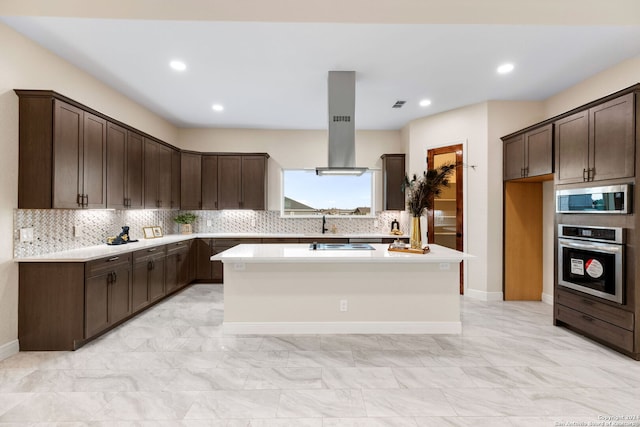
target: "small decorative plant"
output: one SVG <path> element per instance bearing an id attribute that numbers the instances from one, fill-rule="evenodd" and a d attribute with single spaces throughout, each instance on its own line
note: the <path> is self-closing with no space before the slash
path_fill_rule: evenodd
<path id="1" fill-rule="evenodd" d="M 195 214 L 191 213 L 184 213 L 174 217 L 174 221 L 179 224 L 190 224 L 194 223 L 197 217 Z"/>
<path id="2" fill-rule="evenodd" d="M 174 217 L 174 221 L 179 224 L 180 224 L 180 228 L 181 234 L 190 234 L 193 232 L 192 223 L 196 221 L 197 216 L 192 213 L 184 213 Z"/>

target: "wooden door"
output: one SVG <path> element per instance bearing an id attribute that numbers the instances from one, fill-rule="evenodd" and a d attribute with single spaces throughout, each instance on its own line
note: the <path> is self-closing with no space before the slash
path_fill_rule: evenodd
<path id="1" fill-rule="evenodd" d="M 525 147 L 525 141 L 524 134 L 520 134 L 504 140 L 503 150 L 504 154 L 503 180 L 518 179 L 524 177 Z"/>
<path id="2" fill-rule="evenodd" d="M 209 210 L 214 210 L 218 209 L 218 156 L 208 155 L 202 155 L 201 186 L 202 208 Z"/>
<path id="3" fill-rule="evenodd" d="M 109 326 L 109 289 L 112 278 L 111 271 L 102 274 L 87 278 L 85 282 L 85 338 L 88 338 L 100 332 Z"/>
<path id="4" fill-rule="evenodd" d="M 525 177 L 539 176 L 553 173 L 553 124 L 549 124 L 540 128 L 526 133 L 524 137 L 525 149 L 524 153 L 525 161 Z"/>
<path id="5" fill-rule="evenodd" d="M 170 293 L 175 290 L 178 286 L 178 278 L 177 261 L 178 253 L 173 253 L 166 256 L 165 262 L 165 292 L 166 294 Z"/>
<path id="6" fill-rule="evenodd" d="M 152 259 L 150 268 L 148 272 L 148 291 L 149 301 L 152 302 L 160 298 L 165 295 L 165 256 Z"/>
<path id="7" fill-rule="evenodd" d="M 586 181 L 589 167 L 589 115 L 588 111 L 583 111 L 562 119 L 555 122 L 555 159 L 556 165 L 555 182 L 558 184 L 575 183 Z"/>
<path id="8" fill-rule="evenodd" d="M 148 272 L 151 268 L 151 261 L 147 260 L 144 260 L 139 262 L 134 263 L 132 274 L 132 310 L 135 312 L 147 305 L 149 300 L 147 287 L 148 279 Z"/>
<path id="9" fill-rule="evenodd" d="M 589 110 L 589 134 L 590 156 L 593 169 L 591 176 L 593 180 L 603 180 L 619 178 L 634 177 L 635 166 L 634 99 L 635 94 L 631 93 L 595 107 Z"/>
<path id="10" fill-rule="evenodd" d="M 240 156 L 218 156 L 218 209 L 239 209 L 241 198 L 241 169 L 242 161 Z"/>
<path id="11" fill-rule="evenodd" d="M 450 186 L 443 189 L 441 196 L 433 201 L 433 209 L 428 211 L 428 242 L 437 244 L 460 251 L 464 251 L 463 224 L 463 144 L 449 146 L 428 150 L 427 157 L 427 167 L 432 168 L 454 163 L 457 167 L 450 179 Z M 460 294 L 464 294 L 464 285 L 463 264 L 460 263 Z M 434 215 L 437 210 L 438 215 Z"/>
<path id="12" fill-rule="evenodd" d="M 395 210 L 404 211 L 406 207 L 405 198 L 405 194 L 403 190 L 404 179 L 406 174 L 405 159 L 405 154 L 386 154 L 382 156 L 383 164 L 383 210 Z"/>
<path id="13" fill-rule="evenodd" d="M 113 272 L 113 278 L 111 284 L 109 302 L 110 320 L 110 324 L 113 324 L 129 316 L 132 312 L 132 307 L 131 268 L 128 266 L 123 266 Z"/>
<path id="14" fill-rule="evenodd" d="M 266 167 L 267 159 L 263 156 L 242 156 L 241 167 L 241 197 L 240 208 L 244 209 L 259 210 L 266 210 Z"/>
<path id="15" fill-rule="evenodd" d="M 127 161 L 126 157 L 127 143 L 127 130 L 112 123 L 108 123 L 107 128 L 107 161 L 106 166 L 107 188 L 107 208 L 112 209 L 124 209 L 126 206 L 126 177 Z"/>
<path id="16" fill-rule="evenodd" d="M 158 194 L 159 208 L 167 209 L 171 208 L 172 196 L 172 149 L 158 143 L 157 157 L 158 179 Z M 175 204 L 179 203 L 176 199 Z"/>
<path id="17" fill-rule="evenodd" d="M 173 209 L 181 209 L 181 154 L 178 150 L 172 149 L 171 152 L 171 190 L 170 207 Z"/>
<path id="18" fill-rule="evenodd" d="M 158 208 L 158 179 L 159 181 L 158 172 L 159 168 L 157 162 L 158 153 L 157 143 L 146 138 L 144 141 L 144 209 L 151 209 Z"/>
<path id="19" fill-rule="evenodd" d="M 82 192 L 83 168 L 83 139 L 84 127 L 82 110 L 60 101 L 54 99 L 54 137 L 53 150 L 54 154 L 53 191 L 53 208 L 64 209 L 78 208 L 82 206 L 81 196 Z"/>
<path id="20" fill-rule="evenodd" d="M 83 160 L 83 192 L 85 195 L 85 207 L 94 209 L 106 207 L 106 134 L 107 124 L 106 120 L 86 112 L 85 111 L 84 116 Z"/>
<path id="21" fill-rule="evenodd" d="M 202 155 L 193 153 L 181 153 L 181 209 L 186 210 L 196 210 L 202 208 Z"/>
<path id="22" fill-rule="evenodd" d="M 126 191 L 127 207 L 134 209 L 142 209 L 144 206 L 143 192 L 144 174 L 144 152 L 143 137 L 136 133 L 129 131 L 127 136 L 126 167 Z"/>
<path id="23" fill-rule="evenodd" d="M 196 257 L 197 260 L 196 265 L 196 279 L 199 281 L 212 281 L 212 262 L 209 258 L 212 256 L 213 252 L 211 247 L 212 243 L 211 239 L 196 239 L 195 243 Z"/>

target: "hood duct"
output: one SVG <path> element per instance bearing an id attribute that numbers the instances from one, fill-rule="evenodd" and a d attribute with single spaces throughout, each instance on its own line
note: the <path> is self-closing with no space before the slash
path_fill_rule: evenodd
<path id="1" fill-rule="evenodd" d="M 320 167 L 316 168 L 316 175 L 362 175 L 368 168 L 355 168 L 355 123 L 354 119 L 355 107 L 355 71 L 329 71 L 328 76 L 328 167 L 324 168 Z"/>

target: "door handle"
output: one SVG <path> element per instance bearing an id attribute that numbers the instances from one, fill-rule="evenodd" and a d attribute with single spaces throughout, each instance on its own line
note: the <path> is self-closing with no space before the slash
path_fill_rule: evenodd
<path id="1" fill-rule="evenodd" d="M 584 169 L 583 167 L 583 181 L 588 181 L 588 174 L 587 169 Z"/>
<path id="2" fill-rule="evenodd" d="M 115 256 L 113 257 L 108 259 L 108 263 L 109 262 L 117 261 L 119 258 L 119 256 Z"/>

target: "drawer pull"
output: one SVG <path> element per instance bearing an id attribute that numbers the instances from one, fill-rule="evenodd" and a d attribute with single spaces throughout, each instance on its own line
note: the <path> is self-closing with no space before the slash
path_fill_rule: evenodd
<path id="1" fill-rule="evenodd" d="M 582 315 L 582 318 L 587 321 L 592 322 L 595 320 L 591 317 L 586 315 Z"/>
<path id="2" fill-rule="evenodd" d="M 157 250 L 157 248 L 151 248 L 146 251 L 150 252 L 153 252 Z"/>
<path id="3" fill-rule="evenodd" d="M 109 262 L 111 262 L 119 260 L 119 256 L 114 256 L 116 257 L 109 258 L 108 261 Z"/>

